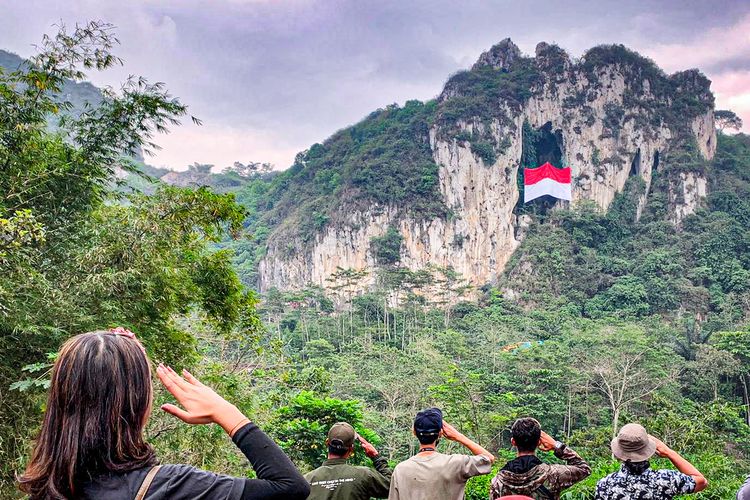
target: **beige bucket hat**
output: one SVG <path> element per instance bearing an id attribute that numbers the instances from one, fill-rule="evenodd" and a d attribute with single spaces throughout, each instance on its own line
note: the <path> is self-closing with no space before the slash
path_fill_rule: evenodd
<path id="1" fill-rule="evenodd" d="M 630 423 L 623 426 L 616 437 L 611 442 L 611 449 L 614 456 L 623 461 L 640 462 L 648 460 L 655 452 L 657 444 L 654 438 L 648 434 L 644 427 L 638 424 Z"/>

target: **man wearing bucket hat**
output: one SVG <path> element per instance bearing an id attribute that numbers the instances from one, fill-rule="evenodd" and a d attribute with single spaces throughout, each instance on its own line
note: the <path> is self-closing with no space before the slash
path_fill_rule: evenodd
<path id="1" fill-rule="evenodd" d="M 495 458 L 490 452 L 461 433 L 448 423 L 443 421 L 442 411 L 437 408 L 430 408 L 417 413 L 414 421 L 413 432 L 420 444 L 419 453 L 396 466 L 393 473 L 389 496 L 389 500 L 463 500 L 466 484 L 471 477 L 490 473 Z M 435 451 L 440 437 L 460 443 L 474 455 L 454 454 L 443 454 Z"/>
<path id="2" fill-rule="evenodd" d="M 328 449 L 328 459 L 318 468 L 305 475 L 311 486 L 311 492 L 307 500 L 368 500 L 372 497 L 377 498 L 384 498 L 388 496 L 391 474 L 386 458 L 380 456 L 374 446 L 357 434 L 353 427 L 345 422 L 340 422 L 333 425 L 329 432 L 326 442 Z M 354 441 L 360 442 L 366 454 L 373 462 L 375 470 L 368 467 L 350 465 L 347 461 L 354 453 Z"/>
<path id="3" fill-rule="evenodd" d="M 695 467 L 673 450 L 666 446 L 663 442 L 647 433 L 644 427 L 638 424 L 631 423 L 622 427 L 618 435 L 611 441 L 611 449 L 614 456 L 623 463 L 620 470 L 605 477 L 598 482 L 595 496 L 596 500 L 636 500 L 641 499 L 668 500 L 677 495 L 699 492 L 706 488 L 707 480 Z M 649 460 L 654 454 L 670 460 L 678 470 L 654 470 L 650 468 Z"/>

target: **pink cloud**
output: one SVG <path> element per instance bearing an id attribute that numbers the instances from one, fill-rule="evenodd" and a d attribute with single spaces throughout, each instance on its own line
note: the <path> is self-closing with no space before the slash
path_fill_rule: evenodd
<path id="1" fill-rule="evenodd" d="M 219 170 L 232 164 L 236 161 L 246 162 L 250 161 L 271 162 L 280 170 L 288 168 L 299 148 L 289 144 L 283 134 L 276 134 L 253 128 L 239 128 L 207 123 L 201 126 L 186 123 L 182 126 L 173 128 L 171 133 L 157 136 L 155 141 L 162 149 L 155 152 L 155 156 L 146 158 L 146 162 L 153 165 L 184 171 L 193 162 L 215 165 Z"/>
<path id="2" fill-rule="evenodd" d="M 699 34 L 690 41 L 681 43 L 659 44 L 643 49 L 644 53 L 656 61 L 660 66 L 668 71 L 674 71 L 692 67 L 705 68 L 723 62 L 745 57 L 750 53 L 750 13 L 739 19 L 735 24 L 729 27 L 713 28 Z"/>
<path id="3" fill-rule="evenodd" d="M 733 111 L 739 115 L 743 120 L 743 131 L 747 133 L 750 132 L 750 70 L 742 71 L 731 71 L 709 75 L 712 80 L 712 86 L 716 99 L 716 109 L 728 109 Z"/>
<path id="4" fill-rule="evenodd" d="M 735 95 L 750 92 L 750 69 L 746 70 L 740 71 L 732 71 L 715 74 L 712 80 L 712 89 L 717 95 Z"/>
<path id="5" fill-rule="evenodd" d="M 727 62 L 742 60 L 750 54 L 750 13 L 738 19 L 736 23 L 728 27 L 714 28 L 698 34 L 687 42 L 664 44 L 641 48 L 642 52 L 650 57 L 661 67 L 670 72 L 696 67 L 703 70 L 712 81 L 712 90 L 716 95 L 716 109 L 731 109 L 743 119 L 744 125 L 743 131 L 750 132 L 750 70 L 711 70 Z"/>

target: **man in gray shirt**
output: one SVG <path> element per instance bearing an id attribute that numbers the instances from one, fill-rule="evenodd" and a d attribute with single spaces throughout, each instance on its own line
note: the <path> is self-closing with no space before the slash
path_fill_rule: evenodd
<path id="1" fill-rule="evenodd" d="M 418 454 L 399 464 L 394 469 L 390 487 L 389 500 L 463 500 L 466 483 L 471 477 L 490 473 L 495 458 L 490 452 L 461 433 L 442 419 L 442 411 L 437 408 L 430 408 L 418 413 L 414 421 L 413 432 L 421 444 Z M 460 443 L 471 451 L 473 455 L 456 454 L 448 455 L 437 452 L 436 448 L 440 437 Z"/>

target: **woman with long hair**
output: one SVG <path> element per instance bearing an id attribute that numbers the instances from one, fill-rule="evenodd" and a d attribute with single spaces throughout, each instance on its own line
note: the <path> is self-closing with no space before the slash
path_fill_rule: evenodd
<path id="1" fill-rule="evenodd" d="M 189 424 L 218 424 L 226 431 L 255 469 L 258 479 L 236 478 L 204 471 L 185 465 L 159 465 L 153 448 L 145 441 L 143 432 L 152 408 L 153 391 L 150 364 L 144 348 L 130 331 L 120 328 L 109 331 L 97 331 L 78 335 L 64 343 L 54 367 L 44 420 L 29 465 L 19 480 L 19 488 L 33 499 L 197 499 L 306 499 L 310 487 L 289 459 L 275 443 L 235 407 L 186 371 L 180 376 L 169 367 L 159 364 L 156 375 L 183 408 L 167 403 L 162 409 Z"/>

